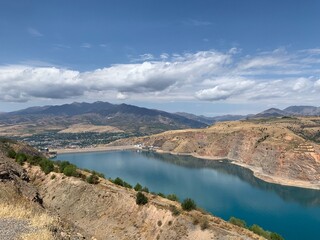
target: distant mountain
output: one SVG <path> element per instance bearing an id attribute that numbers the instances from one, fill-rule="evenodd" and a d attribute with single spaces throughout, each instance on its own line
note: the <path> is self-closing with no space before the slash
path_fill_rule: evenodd
<path id="1" fill-rule="evenodd" d="M 265 118 L 274 117 L 293 116 L 319 116 L 320 114 L 320 107 L 308 106 L 291 106 L 282 110 L 275 108 L 271 108 L 264 111 L 255 115 L 254 115 L 249 118 Z"/>
<path id="2" fill-rule="evenodd" d="M 246 119 L 248 115 L 225 115 L 212 117 L 208 117 L 201 115 L 196 115 L 188 113 L 182 112 L 178 112 L 174 114 L 176 114 L 194 120 L 210 125 L 214 124 L 215 122 L 228 121 L 234 121 L 239 120 Z"/>
<path id="3" fill-rule="evenodd" d="M 284 111 L 291 114 L 295 115 L 312 116 L 316 116 L 320 115 L 320 107 L 308 106 L 291 106 L 286 108 L 282 111 Z"/>
<path id="4" fill-rule="evenodd" d="M 125 131 L 145 134 L 162 132 L 166 130 L 190 128 L 202 128 L 207 126 L 208 124 L 179 115 L 170 113 L 163 111 L 145 108 L 124 104 L 112 104 L 107 102 L 81 103 L 74 102 L 76 103 L 53 106 L 34 107 L 21 110 L 0 115 L 0 122 L 8 124 L 37 124 L 43 126 L 62 126 L 67 127 L 72 124 L 80 124 L 78 123 L 97 125 L 106 125 L 113 126 Z"/>

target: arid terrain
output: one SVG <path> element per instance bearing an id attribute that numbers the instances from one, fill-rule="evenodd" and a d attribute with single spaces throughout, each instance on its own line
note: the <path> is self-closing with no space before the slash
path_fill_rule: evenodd
<path id="1" fill-rule="evenodd" d="M 131 145 L 139 144 L 146 148 L 150 148 L 159 152 L 167 152 L 175 154 L 185 154 L 192 155 L 196 157 L 212 159 L 222 159 L 226 158 L 232 160 L 234 164 L 243 166 L 252 170 L 255 176 L 266 181 L 286 185 L 320 189 L 320 147 L 319 143 L 320 131 L 320 117 L 300 118 L 286 118 L 260 119 L 256 119 L 244 121 L 222 122 L 205 129 L 196 129 L 169 131 L 163 133 L 145 137 L 118 140 L 110 145 Z"/>
<path id="2" fill-rule="evenodd" d="M 100 178 L 98 184 L 90 184 L 80 178 L 72 177 L 67 177 L 62 173 L 52 172 L 46 175 L 39 167 L 24 163 L 22 167 L 12 159 L 6 156 L 7 143 L 2 142 L 0 150 L 0 205 L 4 207 L 0 215 L 0 223 L 2 227 L 0 238 L 13 239 L 191 239 L 264 239 L 245 229 L 234 225 L 214 216 L 195 210 L 188 212 L 182 211 L 179 203 L 149 193 L 145 193 L 149 200 L 146 205 L 136 205 L 136 191 L 119 186 L 107 180 Z M 37 152 L 25 145 L 10 143 L 16 152 L 25 152 L 29 154 L 38 154 Z M 174 205 L 180 214 L 173 214 L 172 209 Z M 12 223 L 15 227 L 15 232 L 10 231 Z M 84 175 L 89 174 L 83 171 Z"/>

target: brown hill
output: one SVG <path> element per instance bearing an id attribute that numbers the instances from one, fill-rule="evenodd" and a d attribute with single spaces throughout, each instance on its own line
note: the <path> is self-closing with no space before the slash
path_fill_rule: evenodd
<path id="1" fill-rule="evenodd" d="M 229 158 L 235 164 L 241 165 L 250 169 L 254 172 L 254 175 L 266 181 L 280 184 L 320 189 L 320 148 L 319 144 L 320 118 L 274 118 L 276 119 L 227 122 L 219 123 L 207 129 L 195 129 L 171 131 L 146 137 L 126 139 L 119 140 L 112 145 L 142 144 L 147 148 L 155 149 L 160 152 L 168 152 L 176 154 L 188 154 L 203 158 L 216 159 Z"/>
<path id="2" fill-rule="evenodd" d="M 95 185 L 90 184 L 80 178 L 67 177 L 61 173 L 53 172 L 46 175 L 38 166 L 33 166 L 27 163 L 22 166 L 18 165 L 13 159 L 6 157 L 6 150 L 10 147 L 17 151 L 26 151 L 31 155 L 38 155 L 37 151 L 17 143 L 0 142 L 0 224 L 2 228 L 0 232 L 0 239 L 16 239 L 20 237 L 24 239 L 160 239 L 264 239 L 245 229 L 238 227 L 213 216 L 194 210 L 190 212 L 184 212 L 178 203 L 155 195 L 145 193 L 150 201 L 144 206 L 136 204 L 136 191 L 116 185 L 107 180 L 100 178 L 100 182 Z M 175 215 L 172 211 L 172 205 L 182 213 Z M 89 174 L 82 171 L 84 175 Z"/>

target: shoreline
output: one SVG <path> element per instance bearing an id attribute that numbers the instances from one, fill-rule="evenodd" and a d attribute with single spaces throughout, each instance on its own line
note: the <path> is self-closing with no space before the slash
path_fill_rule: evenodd
<path id="1" fill-rule="evenodd" d="M 57 152 L 57 154 L 62 154 L 75 153 L 79 153 L 98 152 L 102 152 L 115 151 L 132 150 L 136 150 L 141 149 L 137 147 L 132 145 L 125 145 L 123 146 L 102 146 L 96 147 L 78 148 L 72 148 L 54 149 L 50 150 L 53 151 Z"/>
<path id="2" fill-rule="evenodd" d="M 166 153 L 174 155 L 187 156 L 191 156 L 199 159 L 203 159 L 215 161 L 225 159 L 230 160 L 230 163 L 248 169 L 252 172 L 253 176 L 265 182 L 284 186 L 293 187 L 297 187 L 307 189 L 320 190 L 320 183 L 316 184 L 304 181 L 298 180 L 288 179 L 270 175 L 264 174 L 259 168 L 255 167 L 239 162 L 239 160 L 233 159 L 226 157 L 203 156 L 195 154 L 187 153 L 178 153 L 169 151 L 165 151 L 157 149 L 155 152 L 160 153 Z M 77 153 L 100 152 L 116 151 L 133 150 L 144 150 L 139 147 L 132 145 L 125 145 L 121 146 L 104 146 L 85 148 L 74 148 L 56 149 L 52 149 L 52 151 L 56 151 L 58 155 L 59 154 Z"/>

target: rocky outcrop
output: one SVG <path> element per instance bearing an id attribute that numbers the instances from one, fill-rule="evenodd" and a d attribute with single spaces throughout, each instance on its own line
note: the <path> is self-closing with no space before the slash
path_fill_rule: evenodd
<path id="1" fill-rule="evenodd" d="M 217 124 L 209 128 L 196 130 L 192 129 L 188 130 L 184 130 L 170 131 L 160 134 L 139 138 L 126 139 L 117 141 L 112 145 L 118 145 L 139 144 L 149 148 L 155 149 L 161 152 L 168 152 L 176 154 L 188 154 L 203 158 L 220 159 L 226 158 L 232 160 L 236 164 L 249 168 L 254 171 L 256 176 L 266 181 L 295 186 L 315 188 L 320 189 L 320 146 L 317 144 L 297 135 L 289 129 L 281 122 L 277 123 L 263 122 L 238 121 L 236 122 L 226 122 Z"/>

